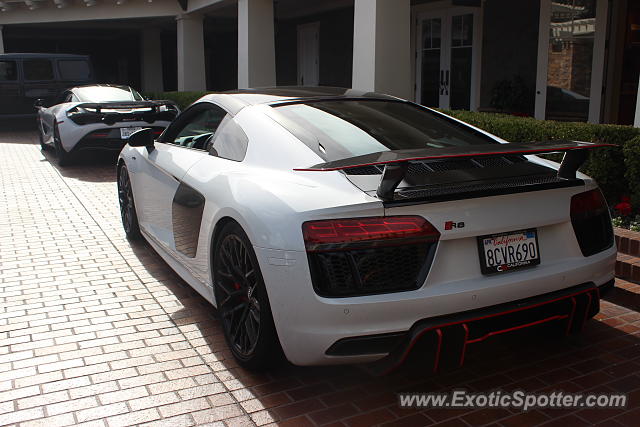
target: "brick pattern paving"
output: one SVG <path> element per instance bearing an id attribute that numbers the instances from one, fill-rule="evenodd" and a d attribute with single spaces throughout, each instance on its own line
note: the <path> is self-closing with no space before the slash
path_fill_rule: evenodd
<path id="1" fill-rule="evenodd" d="M 640 233 L 620 228 L 615 228 L 615 238 L 618 249 L 618 253 L 616 265 L 616 276 L 636 283 L 640 283 Z"/>
<path id="2" fill-rule="evenodd" d="M 95 161 L 58 171 L 41 152 L 32 133 L 0 134 L 0 339 L 0 425 L 36 426 L 93 425 L 102 426 L 147 425 L 189 426 L 194 425 L 265 425 L 275 423 L 286 426 L 446 425 L 459 426 L 493 424 L 507 426 L 541 424 L 569 426 L 600 423 L 612 426 L 637 425 L 640 409 L 640 285 L 620 281 L 598 315 L 581 335 L 565 338 L 548 337 L 536 332 L 490 340 L 470 349 L 465 368 L 433 377 L 419 366 L 408 367 L 389 377 L 373 377 L 357 366 L 302 368 L 284 365 L 267 374 L 254 375 L 237 367 L 229 353 L 211 307 L 191 289 L 144 243 L 131 244 L 124 237 L 119 221 L 113 160 Z M 581 409 L 518 411 L 503 409 L 399 409 L 396 392 L 448 391 L 453 388 L 545 391 L 549 390 L 629 392 L 630 404 L 626 409 L 606 410 Z"/>

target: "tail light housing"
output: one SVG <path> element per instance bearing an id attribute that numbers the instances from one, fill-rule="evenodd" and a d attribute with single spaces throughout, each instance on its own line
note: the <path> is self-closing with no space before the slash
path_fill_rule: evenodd
<path id="1" fill-rule="evenodd" d="M 604 197 L 599 189 L 595 189 L 589 191 L 577 194 L 572 197 L 571 202 L 570 215 L 573 228 L 583 255 L 588 256 L 601 252 L 611 247 L 614 241 L 613 232 L 608 206 Z"/>
<path id="2" fill-rule="evenodd" d="M 392 217 L 375 217 L 313 221 L 304 223 L 302 228 L 305 245 L 308 255 L 314 288 L 318 295 L 328 297 L 344 297 L 413 290 L 421 286 L 429 269 L 440 234 L 435 227 L 422 217 L 416 216 L 396 216 Z"/>

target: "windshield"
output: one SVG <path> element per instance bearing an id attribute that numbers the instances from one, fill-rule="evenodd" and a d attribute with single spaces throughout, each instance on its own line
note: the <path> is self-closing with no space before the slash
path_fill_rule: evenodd
<path id="1" fill-rule="evenodd" d="M 362 155 L 391 150 L 430 148 L 439 148 L 496 143 L 494 139 L 454 121 L 417 105 L 405 102 L 382 100 L 332 100 L 276 106 L 273 118 L 326 160 L 331 161 Z"/>
<path id="2" fill-rule="evenodd" d="M 127 86 L 88 86 L 74 89 L 74 92 L 81 102 L 106 102 L 129 101 L 141 101 L 145 99 L 135 90 Z"/>

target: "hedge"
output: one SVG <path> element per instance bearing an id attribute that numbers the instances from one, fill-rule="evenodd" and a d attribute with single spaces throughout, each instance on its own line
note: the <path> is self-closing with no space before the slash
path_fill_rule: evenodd
<path id="1" fill-rule="evenodd" d="M 159 92 L 157 93 L 153 92 L 149 92 L 144 95 L 149 99 L 155 99 L 170 100 L 175 102 L 179 107 L 182 111 L 184 109 L 201 97 L 209 92 Z"/>
<path id="2" fill-rule="evenodd" d="M 500 114 L 465 111 L 442 111 L 459 119 L 496 135 L 510 142 L 522 142 L 566 139 L 582 141 L 616 144 L 616 148 L 606 148 L 594 150 L 586 163 L 582 166 L 581 171 L 592 177 L 598 182 L 610 204 L 616 204 L 623 195 L 630 195 L 635 209 L 640 208 L 640 129 L 629 126 L 592 124 L 579 122 L 540 121 L 533 118 L 512 116 Z"/>
<path id="3" fill-rule="evenodd" d="M 578 122 L 539 121 L 533 118 L 458 110 L 443 112 L 511 142 L 522 142 L 556 140 L 563 139 L 614 144 L 616 148 L 606 148 L 593 151 L 581 171 L 596 179 L 610 204 L 616 204 L 623 195 L 629 195 L 636 210 L 640 208 L 640 129 L 628 126 L 612 125 L 602 125 Z M 161 93 L 147 94 L 150 98 L 174 100 L 182 110 L 206 93 L 204 92 L 165 92 Z"/>

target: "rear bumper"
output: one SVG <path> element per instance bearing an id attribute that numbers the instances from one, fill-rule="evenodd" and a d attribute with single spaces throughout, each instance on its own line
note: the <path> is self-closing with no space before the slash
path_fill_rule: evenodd
<path id="1" fill-rule="evenodd" d="M 70 152 L 87 151 L 97 150 L 102 151 L 115 151 L 119 152 L 126 145 L 128 140 L 119 137 L 120 128 L 113 128 L 111 129 L 101 129 L 93 131 L 84 136 L 73 148 Z M 166 128 L 163 126 L 146 126 L 153 130 L 158 136 Z"/>
<path id="2" fill-rule="evenodd" d="M 463 280 L 449 281 L 429 280 L 418 290 L 359 297 L 335 298 L 321 298 L 313 291 L 306 252 L 297 251 L 281 251 L 254 247 L 258 258 L 267 289 L 280 342 L 288 359 L 296 365 L 317 365 L 373 362 L 385 358 L 393 348 L 389 345 L 365 352 L 334 355 L 327 351 L 341 339 L 379 335 L 402 337 L 421 319 L 433 319 L 509 303 L 574 288 L 576 284 L 591 283 L 597 286 L 605 285 L 613 279 L 616 249 L 612 248 L 599 254 L 588 257 L 563 258 L 559 260 L 545 259 L 541 266 L 496 276 L 480 276 L 479 265 L 474 263 L 478 273 Z"/>
<path id="3" fill-rule="evenodd" d="M 464 362 L 466 352 L 470 345 L 484 341 L 494 336 L 555 322 L 566 334 L 580 331 L 588 319 L 598 313 L 600 294 L 610 289 L 615 284 L 612 280 L 599 287 L 590 282 L 567 289 L 517 301 L 465 312 L 419 320 L 406 332 L 400 333 L 355 337 L 342 339 L 333 344 L 327 351 L 327 355 L 342 356 L 353 356 L 371 353 L 390 352 L 387 356 L 373 363 L 370 369 L 379 374 L 386 374 L 392 372 L 404 363 L 417 345 L 424 349 L 429 361 L 421 359 L 423 363 L 430 363 L 434 373 L 444 368 L 461 367 Z"/>

